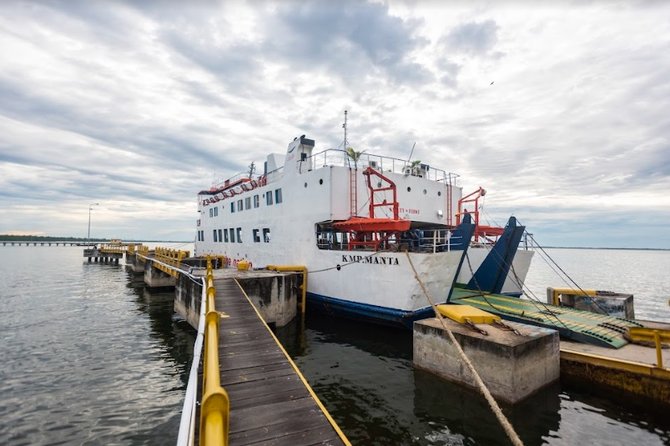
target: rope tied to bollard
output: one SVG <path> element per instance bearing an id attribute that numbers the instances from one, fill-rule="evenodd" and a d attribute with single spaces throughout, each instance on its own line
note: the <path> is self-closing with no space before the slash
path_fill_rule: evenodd
<path id="1" fill-rule="evenodd" d="M 436 306 L 428 291 L 419 276 L 414 266 L 409 253 L 405 251 L 407 257 L 415 278 L 419 284 L 425 296 L 434 312 L 442 327 L 447 333 L 451 341 L 455 346 L 461 358 L 472 374 L 479 389 L 487 401 L 491 409 L 503 428 L 508 437 L 514 446 L 525 446 L 509 421 L 505 416 L 483 381 L 477 372 L 474 366 L 463 350 L 452 332 L 446 325 L 444 321 L 444 317 L 437 311 Z"/>

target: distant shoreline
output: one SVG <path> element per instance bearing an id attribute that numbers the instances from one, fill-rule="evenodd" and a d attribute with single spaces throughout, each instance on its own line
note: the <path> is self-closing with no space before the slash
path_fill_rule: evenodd
<path id="1" fill-rule="evenodd" d="M 543 248 L 558 249 L 565 249 L 588 250 L 630 250 L 653 251 L 670 251 L 670 248 L 642 248 L 644 247 L 637 248 L 615 247 L 581 247 L 559 246 L 543 246 Z"/>
<path id="2" fill-rule="evenodd" d="M 114 239 L 102 238 L 90 238 L 90 239 L 79 237 L 66 237 L 44 236 L 16 235 L 0 234 L 0 242 L 57 242 L 55 241 L 64 242 L 72 242 L 85 243 L 89 242 L 94 243 L 107 243 L 112 241 Z M 189 241 L 171 240 L 162 240 L 130 239 L 121 241 L 134 243 L 141 242 L 149 242 L 153 243 L 157 242 L 170 243 L 194 243 L 193 239 Z"/>
<path id="3" fill-rule="evenodd" d="M 0 243 L 5 242 L 51 242 L 58 241 L 87 243 L 85 242 L 100 243 L 112 242 L 112 239 L 102 238 L 94 238 L 88 239 L 80 237 L 65 237 L 43 236 L 15 235 L 5 234 L 0 234 Z M 542 248 L 557 249 L 601 250 L 629 250 L 652 251 L 670 251 L 670 248 L 646 248 L 642 247 L 638 248 L 610 247 L 585 247 L 563 246 L 544 246 Z M 124 242 L 138 243 L 139 242 L 162 243 L 196 243 L 192 240 L 187 241 L 179 240 L 155 240 L 133 239 L 131 240 L 121 240 Z"/>

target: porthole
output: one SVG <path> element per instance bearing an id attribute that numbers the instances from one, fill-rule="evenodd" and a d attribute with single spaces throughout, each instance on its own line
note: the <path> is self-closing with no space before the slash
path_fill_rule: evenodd
<path id="1" fill-rule="evenodd" d="M 439 192 L 438 190 L 437 195 L 440 196 L 442 195 L 440 190 Z"/>
<path id="2" fill-rule="evenodd" d="M 426 195 L 427 194 L 427 190 L 425 189 L 423 189 L 423 194 Z"/>
<path id="3" fill-rule="evenodd" d="M 382 187 L 382 185 L 381 181 L 377 183 L 377 187 L 380 188 Z"/>
<path id="4" fill-rule="evenodd" d="M 322 185 L 323 183 L 323 179 L 319 179 L 319 184 Z"/>
<path id="5" fill-rule="evenodd" d="M 407 192 L 411 192 L 411 187 L 408 186 L 407 188 Z"/>
<path id="6" fill-rule="evenodd" d="M 306 181 L 304 184 L 305 189 L 306 188 L 307 188 L 308 185 Z"/>

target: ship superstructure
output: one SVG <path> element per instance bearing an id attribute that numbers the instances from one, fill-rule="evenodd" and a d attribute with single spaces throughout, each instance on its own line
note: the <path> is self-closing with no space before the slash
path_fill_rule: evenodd
<path id="1" fill-rule="evenodd" d="M 487 254 L 487 242 L 469 250 L 468 268 L 462 268 L 464 250 L 469 247 L 475 227 L 470 218 L 473 211 L 459 210 L 463 191 L 456 183 L 458 176 L 419 162 L 412 163 L 395 158 L 334 149 L 315 152 L 315 141 L 303 135 L 291 141 L 285 154 L 268 154 L 261 175 L 240 174 L 198 194 L 199 214 L 195 251 L 197 255 L 225 255 L 232 263 L 245 260 L 258 267 L 274 264 L 305 265 L 309 272 L 308 297 L 310 304 L 334 312 L 374 319 L 381 322 L 407 324 L 429 311 L 429 306 L 410 266 L 415 266 L 419 277 L 433 297 L 445 301 L 460 269 L 462 280 L 468 280 L 470 267 L 477 268 Z M 521 253 L 514 258 L 512 271 L 502 290 L 518 294 L 530 262 L 531 254 Z"/>

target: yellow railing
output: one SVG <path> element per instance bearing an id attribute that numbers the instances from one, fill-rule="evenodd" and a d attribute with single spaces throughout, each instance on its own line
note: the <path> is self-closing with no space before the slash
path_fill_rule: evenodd
<path id="1" fill-rule="evenodd" d="M 165 264 L 177 267 L 181 267 L 181 262 L 190 255 L 190 251 L 186 251 L 157 247 L 155 249 L 155 259 Z M 174 277 L 178 277 L 178 273 L 175 269 L 157 262 L 153 262 L 154 267 Z"/>
<path id="2" fill-rule="evenodd" d="M 664 368 L 662 353 L 663 343 L 670 343 L 670 330 L 658 329 L 643 327 L 632 327 L 628 329 L 628 335 L 633 342 L 642 342 L 654 345 L 656 350 L 657 362 L 656 368 Z"/>
<path id="3" fill-rule="evenodd" d="M 307 280 L 308 269 L 305 266 L 293 265 L 267 265 L 266 269 L 281 272 L 302 272 L 303 280 L 301 288 L 301 311 L 303 316 L 305 315 L 306 307 Z"/>
<path id="4" fill-rule="evenodd" d="M 149 254 L 149 247 L 145 245 L 141 245 L 136 248 L 136 254 L 139 254 L 138 258 L 137 256 L 137 261 L 144 263 L 145 261 L 145 256 L 146 258 Z"/>
<path id="5" fill-rule="evenodd" d="M 104 244 L 100 246 L 99 250 L 101 253 L 110 254 L 121 254 L 125 253 L 126 249 L 124 246 L 113 245 L 109 244 Z"/>
<path id="6" fill-rule="evenodd" d="M 200 445 L 208 446 L 215 445 L 228 445 L 230 401 L 227 392 L 220 386 L 220 370 L 218 353 L 219 323 L 221 315 L 215 310 L 215 293 L 211 260 L 208 256 L 207 261 L 206 286 L 206 309 L 204 339 L 203 376 L 203 382 L 202 386 L 203 392 L 200 416 Z"/>

